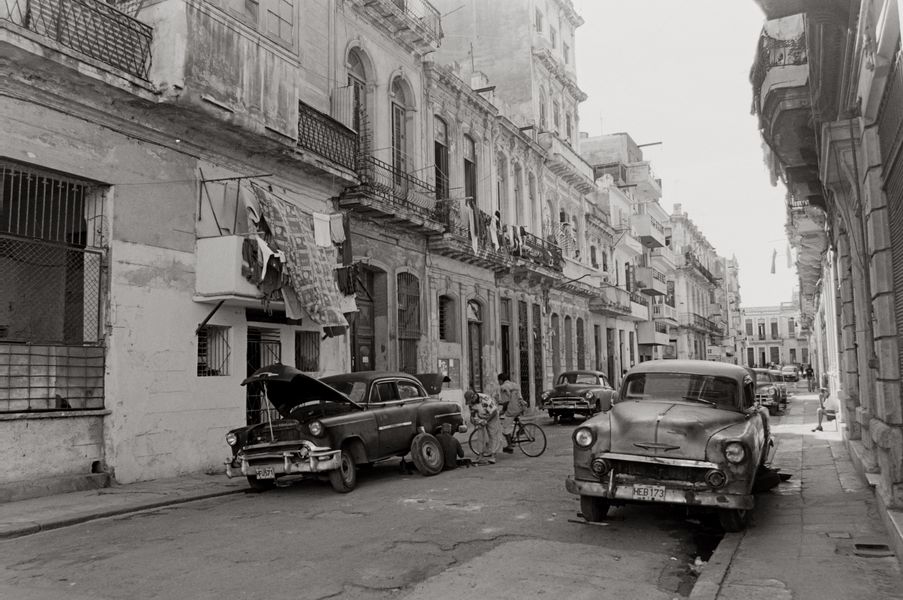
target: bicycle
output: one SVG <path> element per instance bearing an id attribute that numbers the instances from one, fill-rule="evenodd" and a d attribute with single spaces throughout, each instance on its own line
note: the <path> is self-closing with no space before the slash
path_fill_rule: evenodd
<path id="1" fill-rule="evenodd" d="M 522 423 L 518 415 L 514 420 L 511 433 L 503 433 L 510 447 L 517 446 L 527 457 L 537 457 L 543 454 L 547 444 L 546 435 L 541 427 L 533 423 Z M 481 454 L 483 445 L 482 426 L 478 426 L 474 429 L 469 438 L 468 443 L 472 452 L 478 456 Z"/>

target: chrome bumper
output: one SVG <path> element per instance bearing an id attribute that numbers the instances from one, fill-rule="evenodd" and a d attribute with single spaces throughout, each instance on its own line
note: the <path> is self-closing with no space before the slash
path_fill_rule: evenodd
<path id="1" fill-rule="evenodd" d="M 275 476 L 311 473 L 319 473 L 338 469 L 340 465 L 340 450 L 334 450 L 327 447 L 321 447 L 306 442 L 298 449 L 256 453 L 249 458 L 240 452 L 238 456 L 225 460 L 226 474 L 229 478 L 244 476 L 256 476 L 257 469 L 272 468 Z"/>
<path id="2" fill-rule="evenodd" d="M 665 499 L 653 501 L 635 498 L 632 485 L 619 485 L 613 482 L 602 483 L 597 481 L 579 480 L 569 475 L 566 480 L 566 490 L 572 494 L 608 498 L 613 500 L 658 503 L 668 503 L 715 507 L 731 509 L 752 509 L 754 505 L 754 499 L 752 495 L 743 495 L 682 489 L 665 486 Z"/>

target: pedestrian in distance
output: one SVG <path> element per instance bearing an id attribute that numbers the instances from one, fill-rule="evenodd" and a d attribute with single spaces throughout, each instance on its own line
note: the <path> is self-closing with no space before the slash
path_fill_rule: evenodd
<path id="1" fill-rule="evenodd" d="M 470 410 L 472 423 L 477 427 L 481 427 L 483 432 L 483 441 L 480 459 L 477 464 L 492 464 L 496 463 L 495 454 L 500 445 L 501 433 L 500 413 L 497 402 L 490 396 L 467 389 L 465 393 L 465 400 Z"/>
<path id="2" fill-rule="evenodd" d="M 815 391 L 816 384 L 815 381 L 814 371 L 810 363 L 805 370 L 805 376 L 807 380 L 808 384 L 808 391 L 811 392 Z"/>

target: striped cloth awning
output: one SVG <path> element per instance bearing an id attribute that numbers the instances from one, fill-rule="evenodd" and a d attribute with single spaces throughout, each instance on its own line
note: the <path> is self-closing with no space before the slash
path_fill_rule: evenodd
<path id="1" fill-rule="evenodd" d="M 268 223 L 274 238 L 274 245 L 285 254 L 285 272 L 288 285 L 295 293 L 305 311 L 331 336 L 341 332 L 349 325 L 342 312 L 342 296 L 335 281 L 336 251 L 334 247 L 320 247 L 315 243 L 313 217 L 290 202 L 257 185 L 252 184 L 251 188 L 254 192 L 260 205 L 261 213 Z"/>

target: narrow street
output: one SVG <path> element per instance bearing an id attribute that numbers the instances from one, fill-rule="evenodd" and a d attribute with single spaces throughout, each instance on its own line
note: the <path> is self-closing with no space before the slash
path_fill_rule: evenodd
<path id="1" fill-rule="evenodd" d="M 570 468 L 570 434 L 578 421 L 556 426 L 543 415 L 536 419 L 546 430 L 550 445 L 541 458 L 501 454 L 496 465 L 458 469 L 429 478 L 400 472 L 395 461 L 361 473 L 358 489 L 348 495 L 336 495 L 327 483 L 304 482 L 270 492 L 241 494 L 87 523 L 0 543 L 0 596 L 24 600 L 86 597 L 102 599 L 199 598 L 441 598 L 445 597 L 530 598 L 543 594 L 559 598 L 597 597 L 599 590 L 606 590 L 607 597 L 665 599 L 688 595 L 695 579 L 688 567 L 700 552 L 711 551 L 715 538 L 681 509 L 668 506 L 625 507 L 614 511 L 610 520 L 597 526 L 580 522 L 578 500 L 565 491 L 563 481 Z"/>

